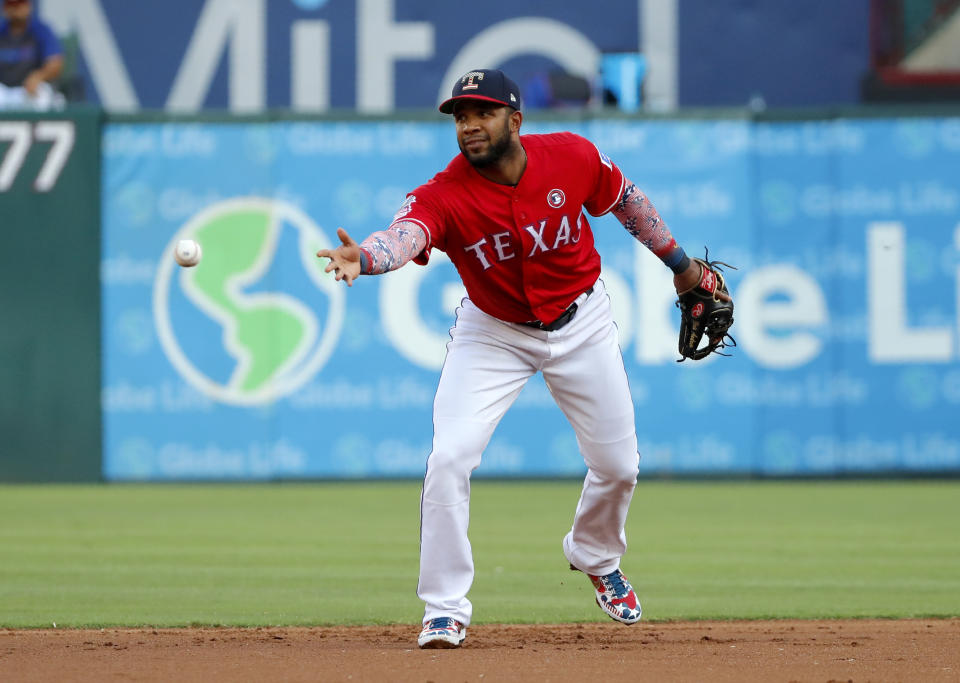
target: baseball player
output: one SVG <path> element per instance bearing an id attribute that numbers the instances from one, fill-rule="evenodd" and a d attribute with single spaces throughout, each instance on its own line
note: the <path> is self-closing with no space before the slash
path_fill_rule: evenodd
<path id="1" fill-rule="evenodd" d="M 540 371 L 556 402 L 571 423 L 588 470 L 571 529 L 561 544 L 571 568 L 589 575 L 599 607 L 616 621 L 631 625 L 641 618 L 641 606 L 619 563 L 626 549 L 624 526 L 639 470 L 634 410 L 608 297 L 599 276 L 601 264 L 587 216 L 613 212 L 630 234 L 654 252 L 674 273 L 677 292 L 692 289 L 701 279 L 701 263 L 686 256 L 646 196 L 592 142 L 571 133 L 521 136 L 521 96 L 517 85 L 500 70 L 477 69 L 460 77 L 439 110 L 453 116 L 461 154 L 429 181 L 408 194 L 390 226 L 357 244 L 342 228 L 337 233 L 342 245 L 316 254 L 331 259 L 325 269 L 350 285 L 357 276 L 386 273 L 412 261 L 426 265 L 434 248 L 444 251 L 455 265 L 468 293 L 456 312 L 433 408 L 434 436 L 421 499 L 421 555 L 418 594 L 425 604 L 420 648 L 455 648 L 463 642 L 473 609 L 467 595 L 475 573 L 468 533 L 470 477 L 499 422 L 530 377 Z"/>

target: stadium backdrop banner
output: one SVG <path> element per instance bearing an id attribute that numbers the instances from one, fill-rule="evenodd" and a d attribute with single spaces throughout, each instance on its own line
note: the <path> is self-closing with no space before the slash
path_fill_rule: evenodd
<path id="1" fill-rule="evenodd" d="M 360 278 L 352 288 L 333 281 L 313 254 L 343 226 L 358 239 L 389 224 L 408 191 L 427 180 L 458 152 L 450 123 L 281 121 L 258 123 L 112 123 L 105 126 L 103 150 L 103 237 L 104 477 L 113 480 L 417 477 L 431 446 L 431 406 L 450 325 L 464 292 L 452 264 L 438 251 L 427 268 L 411 264 L 387 276 Z M 728 276 L 737 304 L 733 357 L 676 364 L 677 313 L 668 272 L 610 216 L 592 220 L 636 406 L 643 474 L 825 475 L 882 471 L 912 473 L 960 471 L 960 327 L 960 118 L 844 119 L 793 122 L 733 120 L 635 121 L 609 120 L 525 124 L 529 133 L 569 128 L 590 138 L 645 190 L 686 249 L 737 265 Z M 573 434 L 540 378 L 532 379 L 495 433 L 477 475 L 498 476 L 579 476 L 585 471 Z M 179 269 L 170 255 L 176 239 L 199 239 L 205 258 L 196 269 Z"/>
<path id="2" fill-rule="evenodd" d="M 460 75 L 475 68 L 502 68 L 512 75 L 530 106 L 548 94 L 547 74 L 558 69 L 592 79 L 597 76 L 603 54 L 644 52 L 650 68 L 645 90 L 650 107 L 739 106 L 762 98 L 770 107 L 827 106 L 859 103 L 860 80 L 869 67 L 869 5 L 868 1 L 746 2 L 734 0 L 604 0 L 601 12 L 593 3 L 491 0 L 472 5 L 467 19 L 461 3 L 442 0 L 72 0 L 36 0 L 38 11 L 68 43 L 88 100 L 115 112 L 164 109 L 174 113 L 218 108 L 244 113 L 283 109 L 307 112 L 350 110 L 373 113 L 432 107 Z"/>

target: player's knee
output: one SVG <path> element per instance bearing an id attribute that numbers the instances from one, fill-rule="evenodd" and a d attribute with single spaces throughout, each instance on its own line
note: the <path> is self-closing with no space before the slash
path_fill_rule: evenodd
<path id="1" fill-rule="evenodd" d="M 479 465 L 482 452 L 486 445 L 492 431 L 492 426 L 481 422 L 435 418 L 435 431 L 433 441 L 433 448 L 428 461 L 428 466 L 447 471 L 470 472 Z"/>
<path id="2" fill-rule="evenodd" d="M 604 467 L 603 473 L 607 479 L 619 485 L 631 487 L 635 486 L 638 476 L 639 471 L 637 459 L 623 458 Z"/>
<path id="3" fill-rule="evenodd" d="M 631 487 L 635 485 L 639 471 L 639 457 L 636 447 L 636 439 L 628 439 L 622 442 L 584 444 L 584 454 L 589 468 L 595 475 L 609 482 Z"/>
<path id="4" fill-rule="evenodd" d="M 449 477 L 458 478 L 469 475 L 473 468 L 471 465 L 472 457 L 464 448 L 435 446 L 427 461 L 427 474 L 436 477 Z"/>
<path id="5" fill-rule="evenodd" d="M 455 502 L 466 496 L 469 489 L 469 478 L 480 462 L 483 445 L 462 432 L 458 434 L 448 429 L 434 435 L 433 449 L 428 458 L 424 492 L 426 497 L 435 502 Z"/>
<path id="6" fill-rule="evenodd" d="M 469 464 L 469 459 L 460 449 L 439 449 L 435 447 L 428 458 L 423 494 L 426 501 L 442 505 L 450 505 L 459 503 L 469 498 L 469 481 L 473 469 Z"/>

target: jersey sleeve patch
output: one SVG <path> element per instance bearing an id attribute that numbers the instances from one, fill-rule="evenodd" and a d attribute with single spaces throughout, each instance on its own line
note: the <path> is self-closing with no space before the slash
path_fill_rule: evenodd
<path id="1" fill-rule="evenodd" d="M 393 218 L 393 222 L 400 220 L 409 214 L 412 209 L 413 202 L 416 202 L 416 196 L 412 194 L 409 194 L 396 212 Z"/>
<path id="2" fill-rule="evenodd" d="M 596 165 L 594 159 L 585 156 L 594 171 L 594 186 L 589 198 L 584 206 L 592 216 L 601 216 L 611 211 L 616 205 L 620 199 L 624 188 L 624 176 L 616 164 L 591 141 L 590 146 L 597 155 L 600 165 Z M 589 148 L 584 147 L 584 152 L 588 152 Z"/>
<path id="3" fill-rule="evenodd" d="M 605 166 L 611 171 L 613 170 L 613 163 L 611 159 L 604 153 L 594 144 L 594 148 L 595 148 L 599 156 L 601 163 Z"/>

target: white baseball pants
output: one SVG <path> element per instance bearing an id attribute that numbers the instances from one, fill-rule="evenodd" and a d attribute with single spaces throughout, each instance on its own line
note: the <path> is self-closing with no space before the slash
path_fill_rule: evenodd
<path id="1" fill-rule="evenodd" d="M 472 606 L 466 596 L 475 575 L 472 554 L 468 537 L 470 480 L 497 425 L 527 381 L 535 372 L 542 371 L 547 387 L 573 427 L 588 470 L 570 533 L 563 538 L 563 550 L 570 563 L 589 574 L 604 575 L 617 569 L 626 547 L 624 525 L 636 482 L 639 461 L 633 406 L 609 302 L 601 280 L 590 295 L 577 298 L 578 312 L 566 326 L 553 332 L 501 321 L 484 313 L 466 298 L 458 310 L 434 403 L 434 441 L 428 460 L 421 502 L 421 551 L 418 596 L 426 603 L 424 622 L 440 616 L 452 617 L 466 625 L 471 622 Z"/>

